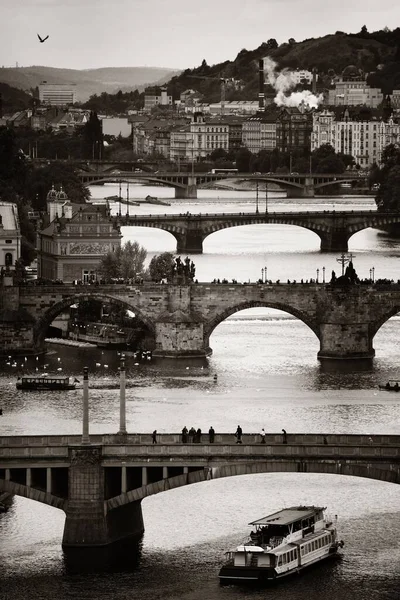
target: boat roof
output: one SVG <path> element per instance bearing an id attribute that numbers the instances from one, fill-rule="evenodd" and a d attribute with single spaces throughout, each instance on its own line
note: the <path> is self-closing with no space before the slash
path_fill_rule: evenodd
<path id="1" fill-rule="evenodd" d="M 324 510 L 324 507 L 310 506 L 295 506 L 293 507 L 285 508 L 272 514 L 252 522 L 248 525 L 288 525 L 302 519 L 310 517 L 323 510 Z"/>
<path id="2" fill-rule="evenodd" d="M 70 378 L 67 376 L 63 376 L 57 375 L 51 376 L 47 375 L 47 376 L 32 375 L 32 376 L 27 375 L 20 378 L 23 380 L 58 380 L 63 381 Z"/>

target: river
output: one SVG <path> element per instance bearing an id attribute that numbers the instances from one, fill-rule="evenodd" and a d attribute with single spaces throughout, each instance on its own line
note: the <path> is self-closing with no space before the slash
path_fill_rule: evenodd
<path id="1" fill-rule="evenodd" d="M 65 516 L 60 511 L 16 496 L 9 511 L 0 516 L 0 598 L 18 600 L 29 598 L 144 600 L 270 598 L 277 600 L 348 600 L 398 600 L 400 582 L 400 545 L 396 536 L 400 529 L 400 486 L 371 480 L 331 475 L 279 473 L 242 476 L 201 483 L 147 498 L 142 504 L 146 530 L 137 556 L 114 557 L 98 565 L 70 565 L 60 547 Z M 245 431 L 275 431 L 337 433 L 398 433 L 400 429 L 400 396 L 378 390 L 378 384 L 399 375 L 399 316 L 392 317 L 374 337 L 376 356 L 371 365 L 334 364 L 326 367 L 317 361 L 318 341 L 306 325 L 284 312 L 258 308 L 235 314 L 216 328 L 210 340 L 214 355 L 205 360 L 135 362 L 134 356 L 127 356 L 127 376 L 134 386 L 127 389 L 127 431 L 180 431 L 184 425 L 233 433 L 239 423 Z M 271 590 L 247 590 L 235 587 L 219 588 L 217 574 L 225 552 L 241 542 L 249 530 L 246 523 L 282 507 L 306 503 L 327 506 L 327 512 L 339 515 L 339 535 L 345 542 L 342 560 L 315 568 Z M 335 253 L 321 254 L 317 235 L 293 226 L 261 225 L 234 228 L 217 232 L 204 241 L 204 254 L 193 256 L 199 281 L 221 278 L 256 281 L 267 266 L 269 280 L 315 278 L 341 269 Z M 119 357 L 116 352 L 51 345 L 45 357 L 4 361 L 0 364 L 1 434 L 80 433 L 81 389 L 63 394 L 15 391 L 15 378 L 23 372 L 61 372 L 79 377 L 85 364 L 97 386 L 116 378 Z M 171 207 L 142 205 L 129 210 L 139 213 L 255 211 L 255 192 L 200 191 L 197 201 L 174 200 L 170 188 L 130 186 L 130 198 L 143 198 L 148 194 L 169 199 Z M 376 277 L 399 278 L 400 242 L 370 228 L 353 236 L 348 244 L 359 277 L 368 277 L 373 266 Z M 374 209 L 373 198 L 338 198 L 291 200 L 270 192 L 268 210 Z M 91 432 L 112 432 L 118 429 L 119 389 L 90 389 Z M 148 259 L 164 250 L 175 251 L 175 240 L 170 234 L 153 229 L 123 228 L 124 240 L 136 240 L 148 249 Z M 92 187 L 92 196 L 99 198 L 118 193 L 117 186 Z"/>

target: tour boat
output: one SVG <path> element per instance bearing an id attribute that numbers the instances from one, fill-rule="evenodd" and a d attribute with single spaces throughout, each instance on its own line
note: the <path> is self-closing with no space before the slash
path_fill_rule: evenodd
<path id="1" fill-rule="evenodd" d="M 314 506 L 296 506 L 286 508 L 260 519 L 249 524 L 255 529 L 251 532 L 249 540 L 232 551 L 226 553 L 227 560 L 220 570 L 219 574 L 220 584 L 225 585 L 240 583 L 271 583 L 301 571 L 305 568 L 322 560 L 335 555 L 345 543 L 337 540 L 336 520 L 330 519 L 324 516 L 325 508 Z"/>
<path id="2" fill-rule="evenodd" d="M 392 391 L 396 391 L 396 392 L 400 391 L 400 380 L 390 380 L 384 385 L 379 385 L 379 388 L 383 390 Z"/>
<path id="3" fill-rule="evenodd" d="M 68 377 L 52 376 L 25 376 L 17 379 L 16 388 L 22 390 L 72 390 L 76 388 L 76 383 L 79 383 L 77 379 L 72 380 Z"/>

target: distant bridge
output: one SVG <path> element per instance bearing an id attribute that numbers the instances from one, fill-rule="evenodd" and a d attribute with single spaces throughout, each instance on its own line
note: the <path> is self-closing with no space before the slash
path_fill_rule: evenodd
<path id="1" fill-rule="evenodd" d="M 151 434 L 139 434 L 91 435 L 89 443 L 83 444 L 81 436 L 74 435 L 24 436 L 4 436 L 0 438 L 0 491 L 25 497 L 65 511 L 66 517 L 63 540 L 63 547 L 82 547 L 101 546 L 125 537 L 140 535 L 144 530 L 141 502 L 146 497 L 190 484 L 225 477 L 249 474 L 288 472 L 337 474 L 362 477 L 400 484 L 400 435 L 347 435 L 297 434 L 289 435 L 285 444 L 281 434 L 267 434 L 265 444 L 261 444 L 260 435 L 252 433 L 243 435 L 243 444 L 236 444 L 232 434 L 216 434 L 214 443 L 210 443 L 204 434 L 202 443 L 183 444 L 179 434 L 159 434 L 157 444 L 152 444 Z"/>
<path id="2" fill-rule="evenodd" d="M 293 225 L 307 229 L 317 234 L 321 241 L 320 247 L 322 251 L 333 251 L 346 252 L 348 248 L 348 240 L 356 233 L 368 227 L 382 229 L 390 225 L 400 223 L 400 212 L 386 213 L 374 211 L 341 211 L 265 212 L 264 206 L 252 213 L 218 213 L 194 214 L 186 213 L 182 214 L 144 215 L 130 214 L 133 209 L 128 204 L 123 207 L 127 212 L 113 218 L 118 225 L 157 228 L 171 233 L 177 239 L 177 253 L 203 253 L 203 241 L 211 234 L 226 228 L 259 224 L 280 224 Z"/>
<path id="3" fill-rule="evenodd" d="M 326 187 L 361 180 L 358 174 L 351 173 L 335 174 L 272 174 L 226 173 L 202 173 L 180 172 L 161 172 L 149 173 L 113 169 L 109 173 L 85 171 L 81 170 L 78 174 L 84 184 L 89 185 L 97 183 L 118 182 L 129 182 L 133 181 L 145 184 L 162 185 L 175 188 L 175 198 L 197 198 L 197 188 L 206 187 L 213 183 L 225 180 L 275 183 L 288 193 L 288 197 L 314 197 L 315 193 Z"/>

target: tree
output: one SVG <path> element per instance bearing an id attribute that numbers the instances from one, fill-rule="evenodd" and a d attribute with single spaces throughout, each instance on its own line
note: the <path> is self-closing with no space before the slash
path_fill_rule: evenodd
<path id="1" fill-rule="evenodd" d="M 342 160 L 335 154 L 328 156 L 319 162 L 319 163 L 315 170 L 316 173 L 343 173 L 345 170 L 345 166 Z"/>
<path id="2" fill-rule="evenodd" d="M 135 242 L 128 241 L 119 252 L 120 256 L 120 276 L 125 279 L 135 279 L 143 273 L 144 267 L 144 262 L 147 256 L 147 251 L 135 241 Z"/>
<path id="3" fill-rule="evenodd" d="M 83 156 L 86 158 L 95 159 L 101 159 L 103 155 L 103 143 L 102 124 L 98 117 L 96 112 L 92 111 L 91 110 L 88 122 L 84 126 L 83 130 L 82 149 Z"/>
<path id="4" fill-rule="evenodd" d="M 136 242 L 132 242 L 128 241 L 123 247 L 119 247 L 115 252 L 110 251 L 102 257 L 99 266 L 98 271 L 102 279 L 109 281 L 114 278 L 135 279 L 143 273 L 145 260 L 148 252 Z"/>
<path id="5" fill-rule="evenodd" d="M 235 160 L 238 171 L 242 173 L 251 171 L 250 170 L 250 162 L 252 155 L 252 153 L 246 148 L 241 148 L 236 154 Z"/>
<path id="6" fill-rule="evenodd" d="M 384 182 L 380 186 L 376 199 L 376 201 L 380 210 L 391 211 L 400 211 L 400 165 L 396 165 L 390 169 Z"/>
<path id="7" fill-rule="evenodd" d="M 151 280 L 154 281 L 159 282 L 163 279 L 171 280 L 175 265 L 174 255 L 170 252 L 166 252 L 155 256 L 151 260 L 149 266 L 149 272 Z"/>
<path id="8" fill-rule="evenodd" d="M 267 42 L 268 49 L 271 50 L 278 48 L 278 44 L 275 38 L 270 38 Z"/>

